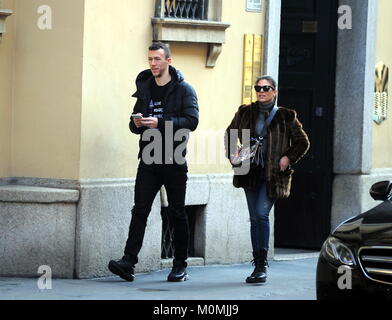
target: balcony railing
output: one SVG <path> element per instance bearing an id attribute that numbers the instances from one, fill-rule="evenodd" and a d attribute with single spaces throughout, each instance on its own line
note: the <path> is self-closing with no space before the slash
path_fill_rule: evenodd
<path id="1" fill-rule="evenodd" d="M 164 16 L 170 18 L 188 19 L 199 20 L 207 20 L 207 14 L 208 0 L 164 0 Z"/>

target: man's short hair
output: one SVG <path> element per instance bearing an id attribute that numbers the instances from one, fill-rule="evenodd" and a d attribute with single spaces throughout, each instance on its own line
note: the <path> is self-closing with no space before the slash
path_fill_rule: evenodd
<path id="1" fill-rule="evenodd" d="M 165 57 L 167 60 L 167 58 L 171 57 L 171 53 L 169 48 L 165 43 L 159 42 L 154 42 L 148 47 L 149 51 L 157 51 L 155 50 L 163 49 L 165 52 Z"/>

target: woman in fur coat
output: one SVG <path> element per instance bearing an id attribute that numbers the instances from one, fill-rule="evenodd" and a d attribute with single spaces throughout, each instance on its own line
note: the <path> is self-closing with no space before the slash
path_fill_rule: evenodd
<path id="1" fill-rule="evenodd" d="M 269 218 L 269 213 L 276 200 L 288 197 L 290 193 L 291 181 L 293 170 L 291 166 L 298 162 L 308 150 L 310 145 L 307 135 L 304 131 L 295 111 L 287 108 L 275 106 L 278 92 L 275 80 L 269 76 L 263 76 L 257 79 L 255 88 L 257 95 L 257 101 L 248 105 L 241 105 L 227 129 L 225 137 L 226 154 L 229 158 L 237 149 L 238 138 L 242 145 L 252 145 L 257 138 L 261 143 L 259 147 L 259 161 L 251 166 L 245 171 L 234 169 L 233 185 L 238 188 L 244 188 L 250 216 L 250 229 L 255 269 L 250 276 L 246 278 L 246 283 L 254 283 L 265 282 L 267 277 L 266 273 L 269 238 L 270 233 Z M 247 136 L 250 141 L 242 141 Z M 245 131 L 249 134 L 244 135 Z"/>

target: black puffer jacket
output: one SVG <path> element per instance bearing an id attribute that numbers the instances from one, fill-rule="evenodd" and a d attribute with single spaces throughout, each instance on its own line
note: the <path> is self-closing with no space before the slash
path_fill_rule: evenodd
<path id="1" fill-rule="evenodd" d="M 163 119 L 158 118 L 158 128 L 162 135 L 164 146 L 173 144 L 174 151 L 177 146 L 183 143 L 188 137 L 183 137 L 182 141 L 175 141 L 168 143 L 164 140 L 165 134 L 165 121 L 172 121 L 174 134 L 173 138 L 178 130 L 185 129 L 193 132 L 197 127 L 199 119 L 198 102 L 196 93 L 192 86 L 185 81 L 181 72 L 170 65 L 169 70 L 172 80 L 163 103 L 164 108 Z M 151 99 L 151 89 L 152 81 L 155 81 L 151 71 L 148 69 L 139 74 L 136 79 L 136 84 L 137 90 L 133 95 L 137 100 L 132 113 L 142 113 L 144 118 L 149 116 L 149 103 Z M 138 158 L 141 158 L 143 148 L 152 142 L 146 141 L 142 141 L 142 134 L 147 130 L 155 130 L 144 127 L 137 128 L 131 117 L 129 125 L 131 132 L 141 135 L 139 142 L 139 149 Z M 185 158 L 186 150 L 185 148 L 182 154 Z"/>

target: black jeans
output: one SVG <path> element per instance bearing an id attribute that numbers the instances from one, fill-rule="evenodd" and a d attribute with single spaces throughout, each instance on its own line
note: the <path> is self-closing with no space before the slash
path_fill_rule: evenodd
<path id="1" fill-rule="evenodd" d="M 131 260 L 135 265 L 138 261 L 138 254 L 142 246 L 147 220 L 155 197 L 160 188 L 164 185 L 166 190 L 169 206 L 168 210 L 173 223 L 174 233 L 174 261 L 186 265 L 185 261 L 188 256 L 189 230 L 188 221 L 185 209 L 185 200 L 187 176 L 187 166 L 174 164 L 155 164 L 147 165 L 140 161 L 137 173 L 135 185 L 135 202 L 132 211 L 132 215 L 127 242 L 124 250 L 124 254 L 129 256 Z"/>

